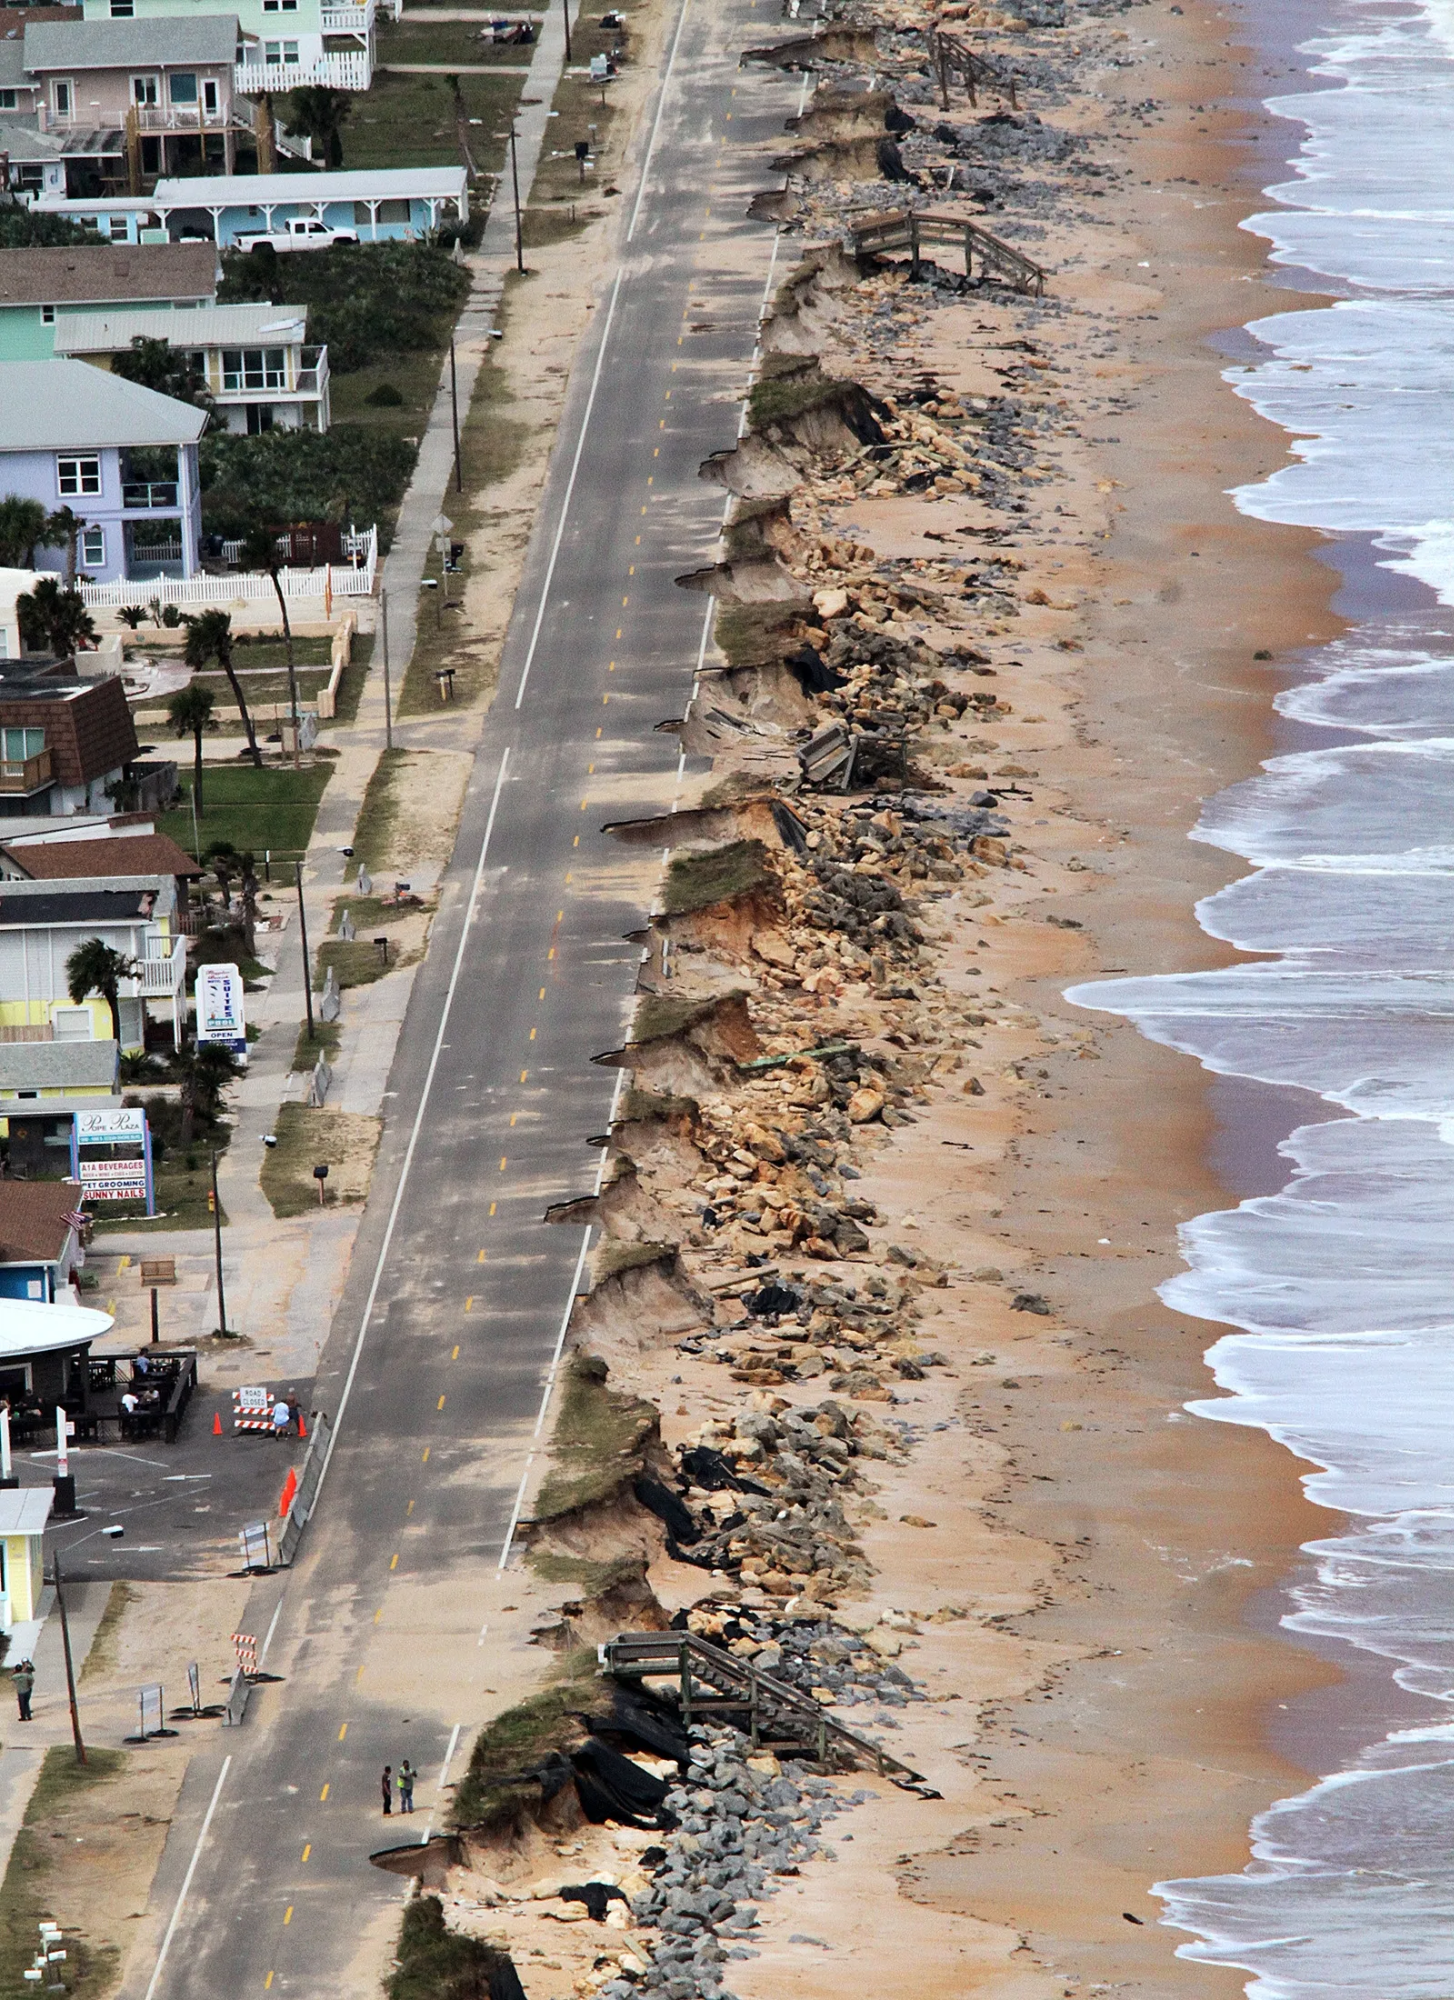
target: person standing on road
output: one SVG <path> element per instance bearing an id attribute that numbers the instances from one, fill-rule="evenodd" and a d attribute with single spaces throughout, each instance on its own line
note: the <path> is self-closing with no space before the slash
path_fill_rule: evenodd
<path id="1" fill-rule="evenodd" d="M 13 1671 L 12 1680 L 18 1703 L 19 1719 L 23 1721 L 32 1721 L 31 1700 L 35 1678 L 33 1665 L 28 1659 L 20 1662 Z"/>
<path id="2" fill-rule="evenodd" d="M 405 1813 L 412 1813 L 414 1809 L 414 1788 L 417 1774 L 406 1757 L 401 1763 L 398 1776 L 398 1786 L 401 1811 Z"/>
<path id="3" fill-rule="evenodd" d="M 381 1783 L 383 1816 L 388 1816 L 392 1815 L 393 1793 L 393 1778 L 392 1767 L 384 1766 L 382 1774 Z"/>

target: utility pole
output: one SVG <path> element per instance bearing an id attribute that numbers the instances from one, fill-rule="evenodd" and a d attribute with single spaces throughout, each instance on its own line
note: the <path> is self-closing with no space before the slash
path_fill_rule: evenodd
<path id="1" fill-rule="evenodd" d="M 72 1652 L 65 1601 L 60 1557 L 58 1551 L 53 1558 L 53 1576 L 57 1607 L 60 1617 L 69 1701 L 76 1761 L 83 1766 L 88 1762 L 80 1724 Z"/>
<path id="2" fill-rule="evenodd" d="M 219 1300 L 219 1336 L 228 1337 L 223 1270 L 220 1206 L 217 1177 L 218 1152 L 214 1149 L 211 1153 L 211 1187 L 214 1223 L 214 1242 L 215 1268 Z"/>
<path id="3" fill-rule="evenodd" d="M 569 0 L 562 0 L 562 4 L 565 38 L 565 60 L 568 65 L 572 60 L 571 29 L 569 7 Z"/>
<path id="4" fill-rule="evenodd" d="M 462 493 L 463 489 L 457 387 L 455 336 L 451 329 L 450 342 L 450 378 L 456 491 Z"/>
<path id="5" fill-rule="evenodd" d="M 315 1039 L 315 1032 L 311 992 L 311 980 L 303 889 L 302 864 L 301 859 L 295 864 L 305 996 L 308 1041 L 312 1043 Z"/>
<path id="6" fill-rule="evenodd" d="M 517 271 L 524 275 L 522 222 L 521 215 L 518 172 L 516 123 L 513 119 L 508 133 L 495 133 L 496 138 L 509 140 L 514 203 Z"/>
<path id="7" fill-rule="evenodd" d="M 381 583 L 380 590 L 380 612 L 383 658 L 386 738 L 386 749 L 393 749 L 387 602 L 387 590 Z"/>

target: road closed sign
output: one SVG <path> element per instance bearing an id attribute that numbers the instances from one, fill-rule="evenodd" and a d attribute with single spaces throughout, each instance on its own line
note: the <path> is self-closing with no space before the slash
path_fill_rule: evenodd
<path id="1" fill-rule="evenodd" d="M 196 978 L 196 1039 L 199 1044 L 222 1044 L 244 1060 L 247 1054 L 243 977 L 238 967 L 230 963 L 201 965 Z"/>

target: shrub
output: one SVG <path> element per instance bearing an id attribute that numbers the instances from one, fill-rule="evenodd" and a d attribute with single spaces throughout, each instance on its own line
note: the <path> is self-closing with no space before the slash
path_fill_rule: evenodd
<path id="1" fill-rule="evenodd" d="M 444 346 L 449 325 L 470 289 L 469 273 L 433 244 L 392 242 L 339 246 L 304 256 L 262 258 L 246 253 L 226 254 L 219 303 L 261 301 L 309 306 L 308 339 L 328 344 L 331 371 L 343 374 L 400 353 Z"/>
<path id="2" fill-rule="evenodd" d="M 392 510 L 401 497 L 414 463 L 416 447 L 403 439 L 344 424 L 326 433 L 303 430 L 277 430 L 252 437 L 220 432 L 201 441 L 201 463 L 204 522 L 212 533 L 243 532 L 255 522 L 344 521 L 373 522 Z"/>

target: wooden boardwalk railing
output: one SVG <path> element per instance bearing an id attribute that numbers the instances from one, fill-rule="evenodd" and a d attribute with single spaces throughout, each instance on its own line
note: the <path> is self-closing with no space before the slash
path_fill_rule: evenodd
<path id="1" fill-rule="evenodd" d="M 617 1679 L 674 1678 L 683 1724 L 708 1715 L 729 1715 L 745 1722 L 753 1747 L 809 1750 L 824 1764 L 833 1748 L 874 1764 L 881 1774 L 906 1784 L 923 1785 L 922 1775 L 835 1721 L 815 1700 L 696 1635 L 674 1631 L 624 1634 L 598 1647 L 599 1664 Z"/>
<path id="2" fill-rule="evenodd" d="M 920 211 L 898 210 L 870 214 L 850 226 L 851 247 L 856 258 L 908 254 L 913 272 L 917 273 L 925 245 L 947 244 L 962 251 L 966 278 L 978 276 L 996 278 L 1016 290 L 1042 296 L 1047 273 L 1026 256 L 962 216 Z"/>

